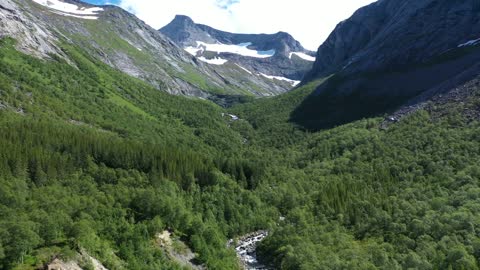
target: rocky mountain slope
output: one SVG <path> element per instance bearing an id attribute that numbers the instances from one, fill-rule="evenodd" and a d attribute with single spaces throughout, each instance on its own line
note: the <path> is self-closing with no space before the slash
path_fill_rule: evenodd
<path id="1" fill-rule="evenodd" d="M 82 47 L 92 57 L 135 77 L 142 79 L 159 89 L 170 93 L 195 96 L 206 98 L 222 95 L 272 95 L 282 92 L 287 88 L 291 88 L 291 83 L 283 81 L 279 82 L 270 78 L 244 79 L 252 76 L 248 72 L 237 66 L 233 66 L 220 70 L 214 69 L 208 64 L 193 57 L 160 33 L 129 13 L 115 6 L 103 6 L 99 7 L 72 0 L 0 0 L 0 8 L 1 24 L 0 31 L 1 36 L 10 36 L 19 41 L 17 47 L 24 52 L 40 57 L 48 58 L 56 55 L 69 61 L 62 49 L 62 44 L 67 43 Z"/>
<path id="2" fill-rule="evenodd" d="M 442 92 L 448 91 L 472 78 L 480 72 L 480 67 L 477 63 L 480 58 L 480 51 L 477 46 L 480 36 L 480 2 L 476 0 L 455 1 L 415 0 L 381 0 L 357 11 L 352 17 L 340 23 L 326 41 L 318 50 L 316 63 L 304 82 L 307 82 L 335 74 L 296 110 L 292 118 L 306 127 L 315 128 L 334 125 L 372 115 L 391 111 L 406 103 L 415 103 L 416 97 L 422 94 L 422 100 Z"/>
<path id="3" fill-rule="evenodd" d="M 232 63 L 240 67 L 245 70 L 253 76 L 258 76 L 286 81 L 291 83 L 290 88 L 298 83 L 311 68 L 313 61 L 315 61 L 314 52 L 307 50 L 296 40 L 290 34 L 283 32 L 279 32 L 275 34 L 237 34 L 221 31 L 205 25 L 195 23 L 191 18 L 181 15 L 177 15 L 171 23 L 159 30 L 162 33 L 167 36 L 177 44 L 196 57 L 200 60 L 217 66 L 217 68 L 221 68 L 227 63 Z"/>

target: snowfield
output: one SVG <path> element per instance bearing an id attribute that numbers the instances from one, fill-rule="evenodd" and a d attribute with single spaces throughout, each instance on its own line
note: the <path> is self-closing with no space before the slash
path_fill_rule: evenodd
<path id="1" fill-rule="evenodd" d="M 104 10 L 102 8 L 96 7 L 90 8 L 80 7 L 74 4 L 67 3 L 57 0 L 32 0 L 35 2 L 46 7 L 53 9 L 55 14 L 85 19 L 98 19 L 97 15 Z"/>
<path id="2" fill-rule="evenodd" d="M 216 44 L 210 44 L 199 41 L 196 41 L 197 45 L 196 47 L 191 46 L 184 49 L 195 57 L 199 51 L 205 51 L 216 52 L 217 54 L 222 53 L 229 53 L 236 54 L 249 57 L 260 58 L 268 58 L 274 56 L 276 52 L 275 50 L 263 51 L 258 51 L 247 48 L 252 44 L 251 42 L 238 44 L 239 45 L 230 45 L 218 43 Z"/>
<path id="3" fill-rule="evenodd" d="M 279 80 L 286 81 L 292 84 L 293 87 L 294 85 L 294 87 L 298 85 L 301 81 L 297 81 L 289 79 L 284 77 L 278 76 L 272 76 L 261 73 L 259 73 L 260 75 L 269 79 L 274 80 L 274 79 Z"/>
<path id="4" fill-rule="evenodd" d="M 291 59 L 294 54 L 303 59 L 307 61 L 312 61 L 313 63 L 316 59 L 316 58 L 301 52 L 291 52 L 289 55 L 289 59 Z"/>
<path id="5" fill-rule="evenodd" d="M 95 16 L 85 16 L 75 15 L 67 13 L 55 11 L 52 12 L 58 15 L 66 16 L 71 17 L 84 19 L 91 20 L 96 20 L 99 18 Z"/>

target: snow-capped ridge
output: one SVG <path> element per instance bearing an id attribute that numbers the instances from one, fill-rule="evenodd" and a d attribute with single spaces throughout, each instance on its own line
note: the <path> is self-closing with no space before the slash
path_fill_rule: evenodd
<path id="1" fill-rule="evenodd" d="M 196 23 L 189 17 L 182 15 L 177 15 L 169 24 L 158 30 L 190 54 L 194 56 L 196 60 L 209 63 L 218 75 L 230 84 L 240 89 L 247 88 L 251 89 L 254 84 L 256 89 L 263 89 L 263 91 L 253 90 L 256 94 L 263 96 L 270 96 L 290 91 L 304 76 L 311 68 L 314 61 L 315 52 L 306 49 L 288 33 L 282 32 L 271 34 L 239 33 L 232 33 L 219 30 L 206 25 Z M 217 58 L 228 60 L 228 63 L 224 64 Z"/>

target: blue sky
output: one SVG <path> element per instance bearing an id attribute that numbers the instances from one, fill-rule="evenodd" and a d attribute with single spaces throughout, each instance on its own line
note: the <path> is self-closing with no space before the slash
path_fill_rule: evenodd
<path id="1" fill-rule="evenodd" d="M 186 15 L 192 18 L 195 22 L 205 24 L 221 30 L 238 33 L 275 33 L 279 31 L 284 31 L 290 33 L 308 49 L 316 50 L 339 22 L 351 16 L 356 9 L 375 1 L 373 0 L 83 0 L 93 4 L 115 4 L 133 13 L 153 27 L 158 29 L 169 23 L 177 14 Z"/>

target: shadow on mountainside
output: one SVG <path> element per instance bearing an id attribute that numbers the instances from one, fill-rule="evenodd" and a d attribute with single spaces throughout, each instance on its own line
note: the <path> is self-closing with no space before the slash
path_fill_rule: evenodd
<path id="1" fill-rule="evenodd" d="M 431 59 L 425 63 L 392 67 L 378 71 L 352 74 L 337 74 L 321 85 L 296 108 L 290 116 L 290 121 L 307 130 L 317 130 L 329 128 L 365 118 L 382 115 L 393 112 L 406 104 L 413 105 L 427 100 L 438 94 L 446 92 L 472 79 L 480 73 L 480 47 L 454 50 Z"/>

